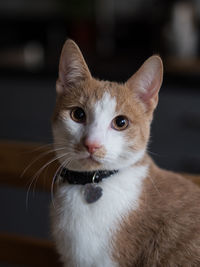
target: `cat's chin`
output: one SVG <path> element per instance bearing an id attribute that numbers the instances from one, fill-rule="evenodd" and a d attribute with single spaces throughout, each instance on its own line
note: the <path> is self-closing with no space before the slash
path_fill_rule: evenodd
<path id="1" fill-rule="evenodd" d="M 92 171 L 102 169 L 102 164 L 93 158 L 92 157 L 88 157 L 86 158 L 80 159 L 74 163 L 70 164 L 69 169 L 77 171 Z"/>

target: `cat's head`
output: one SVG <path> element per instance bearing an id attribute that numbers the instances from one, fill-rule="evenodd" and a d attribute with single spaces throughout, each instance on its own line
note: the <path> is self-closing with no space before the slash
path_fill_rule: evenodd
<path id="1" fill-rule="evenodd" d="M 139 70 L 126 82 L 121 84 L 115 82 L 101 81 L 93 78 L 77 45 L 71 40 L 67 40 L 62 50 L 59 67 L 59 75 L 56 86 L 57 92 L 57 97 L 56 106 L 53 118 L 53 130 L 55 150 L 60 162 L 66 167 L 73 170 L 84 171 L 100 169 L 118 169 L 126 167 L 133 164 L 142 158 L 145 152 L 149 137 L 150 126 L 153 113 L 158 101 L 158 93 L 162 82 L 163 72 L 163 67 L 162 62 L 159 56 L 153 56 L 146 60 Z"/>

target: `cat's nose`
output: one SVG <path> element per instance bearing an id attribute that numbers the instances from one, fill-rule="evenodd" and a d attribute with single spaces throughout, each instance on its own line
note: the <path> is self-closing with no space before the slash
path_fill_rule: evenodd
<path id="1" fill-rule="evenodd" d="M 86 139 L 84 142 L 84 145 L 89 153 L 92 154 L 97 150 L 101 148 L 101 144 L 96 141 L 94 143 L 94 141 L 92 142 Z"/>

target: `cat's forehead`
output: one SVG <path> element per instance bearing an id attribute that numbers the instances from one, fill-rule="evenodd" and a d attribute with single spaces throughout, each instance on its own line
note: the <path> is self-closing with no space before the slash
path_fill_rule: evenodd
<path id="1" fill-rule="evenodd" d="M 117 83 L 115 82 L 105 81 L 101 81 L 93 79 L 88 85 L 89 86 L 83 87 L 83 91 L 85 92 L 85 96 L 88 101 L 88 106 L 99 105 L 99 103 L 103 103 L 101 104 L 106 108 L 107 108 L 114 105 L 113 103 L 115 102 L 115 109 L 116 113 L 130 114 L 135 114 L 135 115 L 141 110 L 141 106 L 138 101 L 135 97 L 134 92 L 124 84 Z"/>
<path id="2" fill-rule="evenodd" d="M 92 106 L 101 101 L 102 102 L 107 103 L 109 106 L 109 100 L 114 99 L 115 99 L 116 103 L 116 109 L 119 109 L 123 107 L 133 106 L 133 105 L 135 101 L 133 92 L 127 87 L 123 84 L 107 81 L 101 81 L 94 79 L 90 80 L 82 83 L 69 94 L 68 93 L 66 97 L 70 102 L 73 101 L 78 101 L 83 102 L 83 104 L 90 106 Z"/>
<path id="3" fill-rule="evenodd" d="M 113 82 L 105 81 L 101 81 L 93 79 L 83 85 L 82 89 L 83 97 L 87 100 L 89 105 L 95 105 L 95 104 L 100 102 L 104 105 L 108 104 L 109 106 L 109 101 L 112 101 L 114 98 L 116 102 L 116 109 L 117 107 L 117 103 L 121 100 L 120 96 L 121 94 L 122 96 L 123 86 L 117 83 Z"/>

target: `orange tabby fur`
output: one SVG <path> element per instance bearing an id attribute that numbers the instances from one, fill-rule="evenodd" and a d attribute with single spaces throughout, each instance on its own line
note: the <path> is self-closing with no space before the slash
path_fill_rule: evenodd
<path id="1" fill-rule="evenodd" d="M 143 267 L 155 266 L 166 267 L 174 267 L 178 266 L 185 267 L 200 266 L 200 229 L 199 225 L 200 219 L 200 191 L 198 187 L 178 174 L 160 169 L 155 164 L 152 160 L 146 157 L 146 161 L 150 163 L 149 179 L 145 180 L 142 194 L 140 198 L 140 206 L 138 210 L 129 215 L 121 224 L 121 226 L 113 240 L 114 248 L 113 257 L 119 262 L 119 266 L 124 267 L 142 266 Z"/>
<path id="2" fill-rule="evenodd" d="M 120 222 L 120 226 L 113 236 L 112 241 L 113 248 L 112 253 L 113 260 L 121 267 L 151 267 L 155 266 L 166 267 L 176 267 L 180 266 L 184 267 L 200 266 L 200 189 L 195 185 L 178 174 L 159 169 L 156 165 L 147 154 L 135 165 L 149 165 L 148 177 L 144 181 L 142 191 L 139 200 L 139 208 L 131 213 Z M 143 67 L 124 84 L 105 81 L 100 81 L 92 77 L 82 56 L 78 48 L 72 41 L 68 41 L 65 48 L 72 58 L 79 61 L 82 67 L 79 79 L 73 84 L 73 77 L 66 79 L 60 76 L 57 82 L 57 91 L 58 95 L 52 123 L 56 124 L 62 117 L 69 116 L 67 112 L 71 107 L 78 106 L 83 107 L 86 111 L 102 98 L 105 92 L 109 92 L 111 97 L 115 97 L 117 104 L 116 110 L 121 114 L 125 114 L 130 120 L 130 124 L 126 131 L 126 138 L 136 141 L 130 148 L 138 151 L 146 148 L 149 138 L 150 124 L 152 120 L 153 112 L 158 100 L 158 93 L 162 80 L 162 72 L 163 72 L 161 59 L 156 55 L 153 59 L 158 66 L 158 78 L 154 79 L 152 84 L 148 84 L 149 90 L 148 94 L 141 93 L 139 81 L 143 74 Z M 84 167 L 88 170 L 95 170 L 102 166 L 94 162 Z M 82 142 L 75 147 L 77 153 L 84 149 Z M 99 157 L 103 157 L 106 152 L 103 147 L 102 150 L 97 151 Z M 60 64 L 60 73 L 65 66 Z M 63 71 L 69 72 L 69 69 Z"/>

